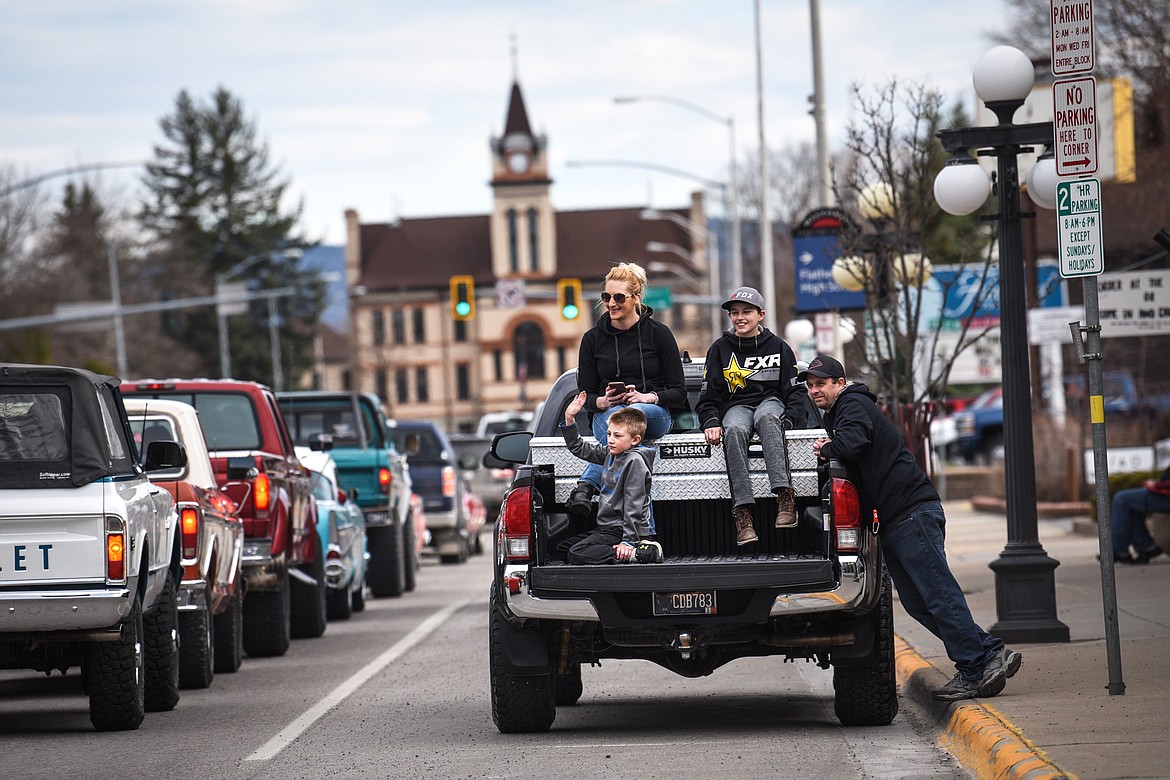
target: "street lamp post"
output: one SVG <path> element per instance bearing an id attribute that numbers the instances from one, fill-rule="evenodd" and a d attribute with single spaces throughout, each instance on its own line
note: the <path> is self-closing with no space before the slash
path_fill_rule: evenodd
<path id="1" fill-rule="evenodd" d="M 1053 124 L 1049 122 L 1015 125 L 1011 121 L 1031 89 L 1035 73 L 1028 57 L 1012 47 L 1000 46 L 988 51 L 975 66 L 973 81 L 977 92 L 997 118 L 997 126 L 942 130 L 938 134 L 944 148 L 954 155 L 937 177 L 934 186 L 935 199 L 946 212 L 958 215 L 974 212 L 985 202 L 991 184 L 988 176 L 969 154 L 970 149 L 997 159 L 997 214 L 1000 267 L 999 280 L 1000 293 L 1007 544 L 990 568 L 995 572 L 997 621 L 989 631 L 1009 642 L 1069 642 L 1069 628 L 1057 619 L 1053 571 L 1060 563 L 1048 556 L 1038 540 L 1025 276 L 1021 229 L 1021 214 L 1018 155 L 1031 150 L 1031 146 L 1053 144 Z"/>
<path id="2" fill-rule="evenodd" d="M 642 101 L 664 102 L 684 108 L 713 120 L 727 125 L 729 137 L 729 183 L 731 230 L 731 288 L 737 288 L 742 285 L 743 276 L 741 222 L 739 203 L 738 171 L 734 116 L 725 117 L 687 100 L 663 95 L 639 95 L 613 98 L 616 104 L 627 104 Z"/>
<path id="3" fill-rule="evenodd" d="M 111 299 L 113 314 L 115 341 L 116 364 L 119 378 L 127 378 L 128 370 L 126 352 L 124 323 L 118 262 L 118 250 L 124 241 L 119 239 L 111 242 L 108 246 L 108 264 L 111 288 Z"/>

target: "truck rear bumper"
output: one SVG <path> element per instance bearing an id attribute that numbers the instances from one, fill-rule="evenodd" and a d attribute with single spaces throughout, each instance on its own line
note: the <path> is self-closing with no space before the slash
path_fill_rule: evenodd
<path id="1" fill-rule="evenodd" d="M 830 587 L 811 587 L 806 591 L 778 594 L 769 611 L 769 617 L 782 617 L 808 613 L 849 612 L 869 608 L 877 591 L 867 585 L 867 565 L 863 557 L 843 555 L 840 559 L 841 577 Z M 528 565 L 505 566 L 503 577 L 505 602 L 509 611 L 518 618 L 549 619 L 598 622 L 600 618 L 593 599 L 587 595 L 573 596 L 562 590 L 555 596 L 535 595 Z M 624 592 L 716 589 L 720 588 L 769 587 L 765 584 L 744 582 L 741 574 L 731 572 L 726 576 L 714 574 L 705 581 L 689 575 L 679 578 L 669 573 L 667 566 L 653 566 L 653 572 L 638 567 L 605 567 L 609 572 L 607 585 L 595 589 L 613 592 Z M 559 585 L 572 585 L 574 579 L 582 590 L 591 577 L 587 570 L 594 567 L 566 567 L 559 568 L 558 577 L 537 576 L 538 592 L 557 579 Z M 810 567 L 806 580 L 811 583 L 816 581 L 816 570 Z M 623 584 L 621 574 L 630 574 L 630 581 Z M 634 576 L 643 581 L 635 586 Z"/>
<path id="2" fill-rule="evenodd" d="M 179 612 L 204 610 L 208 608 L 208 592 L 206 580 L 187 580 L 182 583 L 176 595 L 177 607 Z"/>
<path id="3" fill-rule="evenodd" d="M 275 591 L 279 589 L 281 580 L 280 574 L 286 566 L 284 560 L 274 559 L 271 553 L 271 539 L 245 539 L 243 544 L 242 567 L 242 576 L 248 591 Z"/>
<path id="4" fill-rule="evenodd" d="M 119 624 L 131 611 L 132 590 L 128 587 L 116 590 L 65 590 L 23 591 L 16 593 L 0 593 L 0 637 L 7 632 L 40 632 L 71 631 L 108 628 Z"/>
<path id="5" fill-rule="evenodd" d="M 455 509 L 447 511 L 437 511 L 433 512 L 429 511 L 426 514 L 426 520 L 427 528 L 432 530 L 451 529 L 457 528 L 460 515 Z"/>

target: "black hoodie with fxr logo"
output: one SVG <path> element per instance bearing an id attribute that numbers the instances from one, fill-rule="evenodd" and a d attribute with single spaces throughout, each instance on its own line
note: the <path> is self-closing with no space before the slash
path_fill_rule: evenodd
<path id="1" fill-rule="evenodd" d="M 732 330 L 726 331 L 712 344 L 707 353 L 703 384 L 696 410 L 702 428 L 722 427 L 722 417 L 729 408 L 740 405 L 754 408 L 768 398 L 776 397 L 785 405 L 785 415 L 798 427 L 804 424 L 804 408 L 800 395 L 808 395 L 803 385 L 794 384 L 796 369 L 795 355 L 787 343 L 763 326 L 757 336 L 741 338 Z"/>

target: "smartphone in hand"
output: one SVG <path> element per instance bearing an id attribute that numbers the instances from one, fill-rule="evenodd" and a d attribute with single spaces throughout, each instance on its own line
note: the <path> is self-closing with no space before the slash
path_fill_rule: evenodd
<path id="1" fill-rule="evenodd" d="M 623 382 L 617 381 L 612 381 L 607 384 L 606 393 L 607 396 L 619 396 L 625 394 L 627 388 Z"/>

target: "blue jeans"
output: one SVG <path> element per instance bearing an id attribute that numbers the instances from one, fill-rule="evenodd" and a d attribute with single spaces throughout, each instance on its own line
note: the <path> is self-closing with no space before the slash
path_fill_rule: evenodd
<path id="1" fill-rule="evenodd" d="M 949 568 L 944 550 L 945 530 L 945 516 L 940 502 L 928 502 L 918 506 L 907 516 L 891 527 L 883 527 L 880 534 L 881 544 L 886 564 L 903 606 L 908 614 L 928 629 L 943 642 L 947 654 L 963 676 L 971 681 L 979 679 L 988 660 L 1004 648 L 1003 641 L 990 635 L 975 623 L 961 589 Z"/>
<path id="2" fill-rule="evenodd" d="M 669 410 L 656 404 L 635 403 L 629 406 L 643 411 L 647 419 L 647 429 L 642 443 L 646 444 L 651 440 L 659 438 L 670 432 L 672 425 L 672 417 Z M 620 409 L 627 408 L 621 404 L 594 414 L 592 422 L 592 431 L 598 442 L 604 446 L 607 441 L 608 428 L 607 423 L 609 416 Z M 581 475 L 579 481 L 587 482 L 600 492 L 602 486 L 601 479 L 601 465 L 590 462 Z"/>
<path id="3" fill-rule="evenodd" d="M 753 506 L 755 502 L 752 489 L 748 457 L 748 447 L 754 431 L 761 443 L 770 486 L 773 493 L 781 488 L 792 487 L 786 443 L 783 434 L 781 420 L 785 411 L 783 403 L 777 398 L 768 398 L 754 408 L 746 406 L 733 406 L 726 411 L 722 419 L 724 452 L 733 507 Z"/>
<path id="4" fill-rule="evenodd" d="M 1112 540 L 1114 555 L 1129 555 L 1131 545 L 1137 553 L 1145 552 L 1157 546 L 1146 527 L 1145 520 L 1146 515 L 1153 512 L 1170 513 L 1170 496 L 1154 493 L 1141 487 L 1118 491 L 1112 498 L 1111 508 Z"/>

